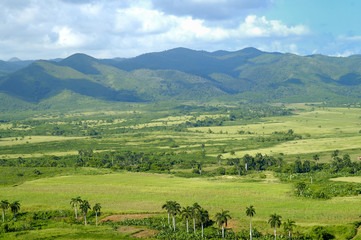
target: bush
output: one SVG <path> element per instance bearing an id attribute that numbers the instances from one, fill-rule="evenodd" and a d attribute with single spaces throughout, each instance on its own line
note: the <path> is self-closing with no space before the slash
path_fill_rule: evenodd
<path id="1" fill-rule="evenodd" d="M 328 194 L 321 190 L 317 190 L 319 191 L 315 191 L 312 196 L 314 197 L 312 198 L 321 199 L 331 199 L 331 198 Z"/>
<path id="2" fill-rule="evenodd" d="M 315 240 L 324 240 L 335 239 L 335 236 L 328 232 L 325 227 L 321 226 L 315 226 L 317 227 L 313 227 L 310 234 L 310 237 Z"/>
<path id="3" fill-rule="evenodd" d="M 226 169 L 224 167 L 220 167 L 215 170 L 215 171 L 217 175 L 225 175 L 226 173 Z"/>

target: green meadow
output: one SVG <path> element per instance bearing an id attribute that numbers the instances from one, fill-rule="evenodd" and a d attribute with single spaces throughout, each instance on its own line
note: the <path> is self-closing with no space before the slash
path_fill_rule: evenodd
<path id="1" fill-rule="evenodd" d="M 185 178 L 175 177 L 171 175 L 161 174 L 131 173 L 112 173 L 103 175 L 84 175 L 62 176 L 28 181 L 18 186 L 1 187 L 0 195 L 19 200 L 23 203 L 22 207 L 23 211 L 37 211 L 47 209 L 53 210 L 70 208 L 69 201 L 74 196 L 79 196 L 92 202 L 102 202 L 104 212 L 121 213 L 161 213 L 165 216 L 161 206 L 166 200 L 176 200 L 183 206 L 190 205 L 197 202 L 209 210 L 212 217 L 218 210 L 225 209 L 230 210 L 232 218 L 245 228 L 248 224 L 249 220 L 245 213 L 245 206 L 254 205 L 257 213 L 254 218 L 255 224 L 267 229 L 265 222 L 269 215 L 275 212 L 286 218 L 293 218 L 299 226 L 303 226 L 335 224 L 357 220 L 360 213 L 359 203 L 361 196 L 349 197 L 341 197 L 330 200 L 320 200 L 300 199 L 289 194 L 292 188 L 289 184 L 281 183 L 270 174 L 265 179 L 244 177 Z"/>
<path id="2" fill-rule="evenodd" d="M 0 158 L 2 165 L 0 169 L 0 198 L 21 202 L 21 212 L 29 213 L 42 211 L 71 210 L 70 199 L 79 196 L 93 204 L 99 202 L 102 206 L 102 218 L 112 215 L 137 214 L 152 214 L 166 218 L 166 213 L 161 207 L 166 201 L 173 200 L 184 206 L 197 202 L 208 211 L 212 220 L 220 210 L 230 210 L 230 227 L 236 232 L 249 228 L 249 218 L 245 213 L 246 207 L 252 205 L 257 209 L 252 223 L 260 232 L 272 234 L 272 229 L 266 221 L 273 212 L 281 215 L 283 220 L 293 219 L 297 226 L 295 231 L 306 233 L 316 226 L 335 228 L 336 224 L 347 228 L 354 222 L 359 221 L 361 195 L 339 196 L 328 199 L 318 199 L 295 196 L 295 182 L 281 181 L 273 171 L 251 171 L 240 176 L 231 174 L 188 175 L 193 171 L 187 161 L 201 161 L 204 172 L 213 173 L 219 168 L 232 169 L 226 159 L 241 158 L 246 154 L 254 156 L 259 153 L 277 158 L 282 157 L 284 161 L 291 164 L 297 160 L 312 161 L 316 153 L 321 164 L 329 164 L 333 161 L 331 154 L 336 150 L 349 155 L 352 162 L 357 162 L 361 152 L 361 108 L 337 108 L 302 105 L 290 105 L 286 107 L 290 115 L 264 114 L 265 110 L 258 116 L 228 118 L 236 107 L 182 111 L 166 108 L 156 112 L 143 106 L 135 111 L 124 110 L 58 114 L 35 114 L 30 118 L 23 118 L 19 115 L 16 119 L 0 123 Z M 175 162 L 171 169 L 145 172 L 126 171 L 135 166 L 119 168 L 82 166 L 74 165 L 81 157 L 80 151 L 90 150 L 94 155 L 86 159 L 90 161 L 99 156 L 110 162 L 111 153 L 128 152 L 154 154 Z M 132 237 L 116 231 L 106 224 L 97 228 L 93 225 L 86 227 L 79 224 L 70 227 L 67 223 L 62 222 L 34 231 L 25 231 L 22 236 L 15 233 L 6 233 L 2 239 L 33 239 L 42 238 L 73 239 L 102 238 L 107 239 Z M 338 175 L 330 182 L 343 183 L 361 183 L 360 176 Z M 279 138 L 279 133 L 284 134 L 290 131 L 299 137 L 290 139 Z M 351 239 L 337 235 L 337 230 L 332 231 L 340 239 Z M 32 166 L 38 161 L 44 164 L 37 167 Z M 63 159 L 62 164 L 50 165 Z M 46 161 L 51 162 L 44 167 Z"/>

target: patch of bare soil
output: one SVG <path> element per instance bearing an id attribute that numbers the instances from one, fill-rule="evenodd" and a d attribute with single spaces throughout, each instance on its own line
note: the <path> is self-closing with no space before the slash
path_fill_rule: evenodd
<path id="1" fill-rule="evenodd" d="M 130 233 L 135 232 L 141 230 L 143 229 L 141 229 L 136 227 L 128 226 L 120 226 L 117 231 L 121 233 Z"/>
<path id="2" fill-rule="evenodd" d="M 148 238 L 152 237 L 160 231 L 152 230 L 144 229 L 144 230 L 137 233 L 131 235 L 132 237 L 139 238 Z"/>
<path id="3" fill-rule="evenodd" d="M 231 220 L 228 220 L 226 229 L 227 228 L 232 228 L 233 230 L 235 229 L 239 229 L 239 225 L 238 221 L 234 219 L 229 219 Z"/>

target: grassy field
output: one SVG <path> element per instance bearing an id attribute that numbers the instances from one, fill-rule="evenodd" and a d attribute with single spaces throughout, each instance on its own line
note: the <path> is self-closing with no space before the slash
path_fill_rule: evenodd
<path id="1" fill-rule="evenodd" d="M 236 225 L 246 228 L 249 220 L 245 213 L 245 206 L 254 205 L 257 213 L 254 219 L 256 225 L 263 229 L 267 229 L 266 221 L 271 213 L 280 214 L 284 219 L 291 218 L 295 220 L 299 226 L 325 225 L 351 222 L 357 220 L 360 213 L 359 204 L 361 197 L 342 197 L 329 200 L 320 200 L 304 199 L 290 196 L 291 185 L 280 183 L 269 174 L 267 178 L 262 180 L 256 176 L 250 177 L 234 177 L 194 178 L 190 179 L 174 177 L 170 175 L 131 173 L 116 173 L 103 175 L 76 175 L 47 178 L 29 181 L 15 187 L 11 186 L 0 188 L 0 195 L 10 200 L 19 200 L 22 204 L 22 211 L 70 209 L 69 200 L 75 196 L 79 196 L 90 201 L 90 203 L 101 202 L 105 212 L 122 213 L 157 213 L 162 212 L 161 205 L 168 200 L 176 200 L 183 206 L 190 205 L 197 202 L 208 210 L 212 216 L 222 209 L 229 209 Z"/>
<path id="2" fill-rule="evenodd" d="M 361 154 L 361 109 L 333 108 L 312 108 L 304 105 L 290 106 L 293 110 L 293 115 L 259 118 L 247 120 L 224 121 L 220 126 L 184 127 L 177 129 L 178 125 L 191 121 L 224 118 L 227 114 L 217 112 L 213 114 L 207 113 L 189 112 L 172 116 L 166 111 L 156 114 L 145 111 L 116 111 L 61 115 L 37 116 L 29 122 L 0 123 L 0 129 L 7 137 L 0 138 L 0 159 L 33 158 L 55 156 L 77 155 L 79 150 L 91 149 L 95 152 L 113 151 L 158 152 L 179 154 L 179 158 L 197 158 L 203 144 L 208 160 L 218 164 L 205 163 L 203 170 L 213 170 L 219 167 L 216 156 L 222 154 L 223 159 L 259 153 L 283 157 L 285 161 L 291 162 L 298 158 L 302 160 L 311 160 L 313 155 L 317 153 L 322 163 L 331 161 L 331 153 L 337 149 L 349 154 L 354 162 Z M 234 230 L 248 229 L 249 219 L 245 214 L 245 208 L 252 204 L 257 210 L 253 221 L 255 226 L 262 231 L 272 233 L 267 223 L 270 214 L 277 213 L 285 220 L 289 218 L 295 220 L 300 231 L 309 230 L 312 226 L 319 225 L 330 226 L 358 221 L 361 210 L 359 206 L 361 196 L 343 197 L 335 197 L 329 200 L 294 197 L 292 184 L 281 183 L 271 172 L 266 172 L 265 179 L 258 173 L 241 177 L 235 176 L 192 178 L 182 178 L 166 174 L 115 172 L 109 169 L 73 168 L 69 167 L 39 168 L 41 175 L 36 175 L 33 168 L 20 167 L 16 169 L 0 167 L 0 199 L 17 200 L 21 201 L 21 211 L 28 212 L 46 210 L 70 209 L 69 201 L 73 197 L 80 196 L 93 204 L 100 201 L 106 214 L 133 213 L 154 213 L 166 216 L 161 206 L 166 200 L 177 200 L 183 207 L 197 202 L 209 211 L 213 220 L 216 213 L 223 209 L 230 210 L 232 218 L 230 224 Z M 104 227 L 105 234 L 98 230 L 83 229 L 81 225 L 73 229 L 58 225 L 53 227 L 52 236 L 57 236 L 57 232 L 66 232 L 75 239 L 88 231 L 90 235 L 105 238 L 120 237 Z M 280 141 L 259 141 L 271 137 L 275 131 L 287 132 L 290 128 L 303 139 Z M 361 183 L 360 177 L 346 177 L 332 180 Z M 66 132 L 63 136 L 56 136 L 55 127 Z M 190 172 L 191 168 L 183 169 L 177 167 L 174 171 Z M 36 239 L 34 232 L 22 239 Z M 8 239 L 22 238 L 15 234 L 8 234 Z M 45 229 L 38 232 L 39 236 L 48 234 Z M 43 134 L 27 134 L 35 129 Z M 32 120 L 45 121 L 34 124 Z M 228 167 L 225 160 L 222 166 Z M 93 129 L 96 134 L 89 135 Z M 59 234 L 58 239 L 62 239 L 63 235 Z"/>
<path id="3" fill-rule="evenodd" d="M 217 156 L 220 152 L 220 147 L 225 146 L 225 150 L 222 154 L 225 158 L 230 157 L 230 152 L 235 151 L 235 157 L 241 157 L 246 153 L 254 155 L 259 152 L 264 154 L 275 155 L 282 153 L 288 155 L 299 155 L 319 153 L 329 153 L 337 149 L 352 152 L 357 157 L 357 151 L 361 151 L 359 144 L 361 139 L 361 109 L 333 108 L 313 108 L 303 106 L 303 108 L 295 109 L 292 116 L 272 117 L 261 118 L 248 123 L 242 121 L 226 122 L 223 126 L 189 127 L 189 132 L 178 132 L 166 128 L 178 125 L 190 120 L 201 120 L 207 118 L 218 118 L 226 116 L 221 114 L 208 115 L 195 113 L 191 115 L 160 117 L 168 114 L 163 113 L 152 117 L 144 117 L 141 123 L 136 123 L 134 119 L 139 119 L 141 113 L 119 112 L 105 112 L 100 115 L 68 115 L 69 119 L 58 126 L 68 126 L 80 122 L 88 129 L 106 129 L 109 133 L 103 135 L 99 138 L 88 138 L 80 136 L 24 136 L 24 132 L 30 131 L 34 127 L 24 126 L 17 136 L 0 139 L 0 158 L 37 157 L 44 155 L 57 155 L 61 156 L 76 154 L 79 149 L 90 148 L 97 151 L 124 149 L 144 151 L 156 149 L 162 149 L 176 151 L 198 151 L 201 144 L 206 144 L 207 152 L 210 156 Z M 286 132 L 290 129 L 302 136 L 302 140 L 282 142 L 265 143 L 257 142 L 257 138 L 271 136 L 273 132 L 278 131 Z M 60 118 L 53 117 L 53 122 L 47 124 L 52 126 L 59 122 Z M 129 129 L 127 133 L 118 134 L 116 129 Z M 107 122 L 100 117 L 112 117 L 111 121 Z M 10 127 L 10 123 L 3 123 L 1 128 Z M 171 149 L 175 142 L 178 148 Z M 162 127 L 165 129 L 159 130 L 155 127 Z"/>

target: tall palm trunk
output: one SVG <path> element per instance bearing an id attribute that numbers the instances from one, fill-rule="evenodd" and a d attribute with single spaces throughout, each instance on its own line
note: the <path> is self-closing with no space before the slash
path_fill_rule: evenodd
<path id="1" fill-rule="evenodd" d="M 203 229 L 204 229 L 203 226 L 203 222 L 201 223 L 202 233 L 202 239 L 204 235 L 203 232 L 204 232 Z"/>
<path id="2" fill-rule="evenodd" d="M 86 214 L 84 214 L 85 224 L 86 225 L 87 225 Z"/>
<path id="3" fill-rule="evenodd" d="M 98 226 L 97 215 L 97 211 L 96 214 L 96 226 Z"/>
<path id="4" fill-rule="evenodd" d="M 16 220 L 16 216 L 14 211 L 14 220 Z"/>
<path id="5" fill-rule="evenodd" d="M 291 240 L 291 231 L 289 231 L 289 240 Z"/>
<path id="6" fill-rule="evenodd" d="M 224 240 L 224 225 L 222 225 L 222 237 Z"/>
<path id="7" fill-rule="evenodd" d="M 2 214 L 3 222 L 5 222 L 4 219 L 5 213 L 5 209 L 3 209 Z"/>
<path id="8" fill-rule="evenodd" d="M 252 222 L 251 219 L 252 219 L 250 216 L 250 240 L 252 240 Z"/>
<path id="9" fill-rule="evenodd" d="M 75 218 L 78 219 L 77 214 L 77 206 L 75 206 Z"/>
<path id="10" fill-rule="evenodd" d="M 170 225 L 170 214 L 168 212 L 168 225 Z"/>
<path id="11" fill-rule="evenodd" d="M 186 220 L 187 234 L 189 233 L 189 228 L 188 221 L 188 217 Z"/>
<path id="12" fill-rule="evenodd" d="M 174 215 L 172 216 L 173 220 L 173 229 L 175 232 L 175 216 Z"/>
<path id="13" fill-rule="evenodd" d="M 277 233 L 276 232 L 276 228 L 275 226 L 274 232 L 275 240 L 276 240 Z"/>
<path id="14" fill-rule="evenodd" d="M 194 217 L 193 220 L 194 233 L 196 233 L 195 219 Z"/>

